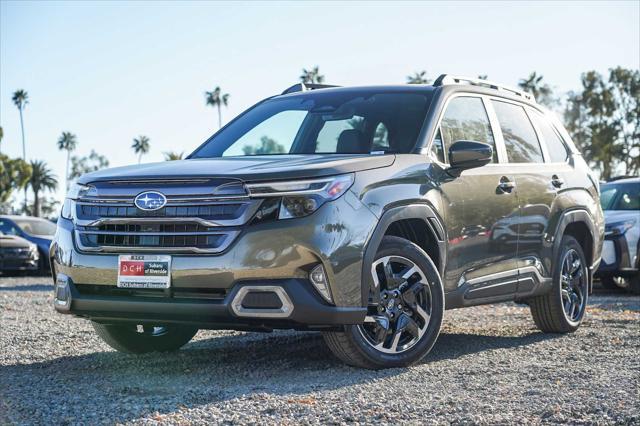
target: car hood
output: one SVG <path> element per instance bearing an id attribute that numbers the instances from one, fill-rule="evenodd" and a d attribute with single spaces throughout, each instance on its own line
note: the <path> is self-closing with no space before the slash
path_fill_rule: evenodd
<path id="1" fill-rule="evenodd" d="M 395 155 L 390 154 L 382 155 L 333 155 L 287 155 L 253 156 L 201 159 L 191 159 L 175 161 L 168 161 L 107 169 L 83 175 L 77 182 L 85 184 L 93 182 L 106 181 L 140 179 L 182 179 L 208 177 L 225 177 L 241 179 L 245 181 L 255 181 L 276 179 L 307 178 L 327 176 L 391 166 L 395 160 Z"/>
<path id="2" fill-rule="evenodd" d="M 606 223 L 611 223 L 620 222 L 632 219 L 635 219 L 637 222 L 640 218 L 640 212 L 636 210 L 604 210 L 605 220 Z"/>
<path id="3" fill-rule="evenodd" d="M 7 247 L 16 247 L 20 248 L 25 247 L 30 247 L 32 244 L 28 241 L 22 238 L 17 236 L 5 235 L 0 235 L 0 247 L 6 248 Z"/>

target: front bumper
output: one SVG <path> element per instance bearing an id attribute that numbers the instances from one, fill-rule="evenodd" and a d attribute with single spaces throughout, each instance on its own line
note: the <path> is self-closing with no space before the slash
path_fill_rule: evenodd
<path id="1" fill-rule="evenodd" d="M 33 257 L 25 258 L 21 257 L 19 258 L 6 258 L 0 259 L 0 271 L 33 271 L 38 269 L 38 258 Z"/>
<path id="2" fill-rule="evenodd" d="M 635 275 L 639 273 L 637 253 L 633 253 L 630 249 L 629 244 L 625 235 L 616 235 L 614 236 L 607 236 L 604 241 L 602 252 L 602 260 L 596 273 L 596 277 L 601 277 L 614 275 L 626 277 Z"/>
<path id="3" fill-rule="evenodd" d="M 171 265 L 171 289 L 177 293 L 217 291 L 228 297 L 248 282 L 263 286 L 278 281 L 294 303 L 293 315 L 287 318 L 271 318 L 267 321 L 258 316 L 258 322 L 280 325 L 330 325 L 362 322 L 364 315 L 362 303 L 362 264 L 365 248 L 378 220 L 352 193 L 348 192 L 343 197 L 324 205 L 312 215 L 303 218 L 256 223 L 245 226 L 238 237 L 223 253 L 214 255 L 173 253 Z M 70 281 L 70 291 L 73 301 L 67 312 L 92 318 L 100 318 L 109 320 L 143 318 L 171 321 L 190 321 L 211 324 L 231 324 L 234 329 L 255 321 L 250 318 L 238 318 L 228 312 L 230 298 L 223 301 L 173 299 L 161 300 L 136 297 L 132 299 L 101 295 L 91 296 L 73 291 L 88 285 L 109 289 L 116 289 L 118 270 L 118 253 L 84 253 L 76 247 L 73 222 L 61 217 L 50 253 L 54 279 L 61 276 Z M 308 280 L 310 271 L 321 263 L 326 272 L 333 304 L 326 303 Z"/>
<path id="4" fill-rule="evenodd" d="M 140 323 L 175 323 L 196 325 L 200 328 L 267 329 L 279 328 L 318 329 L 342 325 L 363 323 L 367 308 L 353 307 L 337 307 L 329 305 L 320 298 L 307 280 L 293 279 L 237 283 L 229 293 L 219 299 L 176 298 L 169 292 L 152 296 L 121 296 L 89 294 L 82 288 L 87 286 L 74 284 L 67 276 L 59 274 L 56 281 L 54 303 L 55 308 L 59 313 L 72 314 L 103 323 L 135 322 Z M 248 294 L 262 294 L 268 293 L 281 292 L 281 301 L 286 301 L 279 307 L 254 305 L 248 308 L 242 306 Z"/>

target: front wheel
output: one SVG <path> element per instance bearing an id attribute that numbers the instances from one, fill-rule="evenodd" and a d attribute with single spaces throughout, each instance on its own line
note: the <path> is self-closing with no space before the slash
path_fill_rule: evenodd
<path id="1" fill-rule="evenodd" d="M 588 299 L 588 277 L 587 263 L 582 249 L 576 239 L 570 236 L 563 236 L 561 243 L 561 248 L 555 260 L 556 264 L 552 289 L 548 293 L 529 300 L 532 316 L 538 328 L 542 331 L 548 333 L 563 333 L 572 332 L 578 329 L 584 317 Z"/>
<path id="2" fill-rule="evenodd" d="M 120 352 L 129 353 L 166 352 L 177 350 L 189 342 L 193 336 L 197 333 L 198 329 L 192 327 L 169 325 L 165 326 L 126 324 L 102 324 L 91 321 L 96 332 L 103 341 L 113 348 Z"/>
<path id="3" fill-rule="evenodd" d="M 398 237 L 384 237 L 370 269 L 376 292 L 379 296 L 379 302 L 370 301 L 364 324 L 345 326 L 343 330 L 338 332 L 324 332 L 323 336 L 330 349 L 339 359 L 352 366 L 373 369 L 408 366 L 421 360 L 432 348 L 438 336 L 444 312 L 444 291 L 438 271 L 431 259 L 421 248 L 409 241 Z"/>

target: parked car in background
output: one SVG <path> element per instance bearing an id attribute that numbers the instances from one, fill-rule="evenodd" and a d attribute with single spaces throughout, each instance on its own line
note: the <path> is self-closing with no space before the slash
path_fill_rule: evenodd
<path id="1" fill-rule="evenodd" d="M 21 237 L 36 245 L 39 253 L 39 257 L 38 270 L 42 273 L 48 272 L 50 268 L 48 260 L 48 256 L 50 245 L 56 230 L 56 224 L 42 218 L 26 216 L 0 215 L 0 232 L 6 235 L 12 235 Z"/>
<path id="2" fill-rule="evenodd" d="M 20 271 L 34 271 L 38 269 L 40 256 L 36 245 L 20 237 L 13 235 L 5 235 L 0 231 L 0 273 L 4 273 Z"/>
<path id="3" fill-rule="evenodd" d="M 640 177 L 617 179 L 601 185 L 601 204 L 605 214 L 605 238 L 602 255 L 602 261 L 597 273 L 601 280 L 603 286 L 610 289 L 620 287 L 625 288 L 636 294 L 640 294 Z"/>

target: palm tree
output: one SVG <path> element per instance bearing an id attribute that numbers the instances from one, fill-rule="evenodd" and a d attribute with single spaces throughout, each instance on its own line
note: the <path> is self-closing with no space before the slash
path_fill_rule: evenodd
<path id="1" fill-rule="evenodd" d="M 70 132 L 63 132 L 57 142 L 58 149 L 67 151 L 66 167 L 65 176 L 65 180 L 67 191 L 69 188 L 69 171 L 70 153 L 77 148 L 77 140 L 76 135 Z"/>
<path id="2" fill-rule="evenodd" d="M 303 68 L 301 76 L 299 77 L 301 82 L 304 84 L 318 84 L 324 82 L 325 77 L 319 73 L 319 66 L 315 66 L 309 70 Z"/>
<path id="3" fill-rule="evenodd" d="M 34 206 L 32 214 L 37 217 L 40 216 L 40 191 L 55 191 L 58 185 L 58 182 L 56 177 L 43 161 L 36 160 L 31 162 L 32 173 L 29 182 L 34 194 Z"/>
<path id="4" fill-rule="evenodd" d="M 142 135 L 137 138 L 133 138 L 133 143 L 131 147 L 138 156 L 138 163 L 140 163 L 142 155 L 147 154 L 150 148 L 150 143 L 149 145 L 150 140 L 147 136 Z"/>
<path id="5" fill-rule="evenodd" d="M 28 103 L 28 93 L 24 90 L 21 89 L 14 92 L 12 99 L 13 102 L 19 110 L 21 127 L 22 134 L 23 156 L 23 160 L 27 161 L 26 160 L 26 152 L 25 137 L 23 119 L 23 111 Z"/>
<path id="6" fill-rule="evenodd" d="M 18 109 L 20 116 L 21 131 L 22 137 L 23 159 L 26 162 L 26 151 L 25 136 L 23 118 L 23 111 L 28 103 L 28 94 L 24 89 L 20 89 L 13 93 L 12 101 Z M 24 194 L 24 209 L 27 210 L 27 189 L 25 185 Z"/>
<path id="7" fill-rule="evenodd" d="M 543 75 L 538 75 L 535 71 L 530 74 L 528 78 L 522 79 L 519 81 L 518 86 L 525 91 L 530 93 L 540 102 L 547 105 L 550 105 L 554 103 L 552 88 L 547 84 L 543 82 Z"/>
<path id="8" fill-rule="evenodd" d="M 410 84 L 429 84 L 430 80 L 426 77 L 426 71 L 422 71 L 418 72 L 414 72 L 414 74 L 409 76 L 407 76 L 407 83 Z"/>
<path id="9" fill-rule="evenodd" d="M 178 152 L 164 152 L 165 161 L 169 161 L 182 160 L 183 158 L 184 152 L 176 153 Z"/>
<path id="10" fill-rule="evenodd" d="M 221 128 L 222 119 L 221 118 L 221 108 L 223 105 L 226 106 L 228 105 L 229 94 L 223 94 L 220 87 L 218 85 L 213 91 L 209 92 L 205 92 L 206 104 L 213 107 L 217 107 L 219 123 L 219 128 Z"/>

